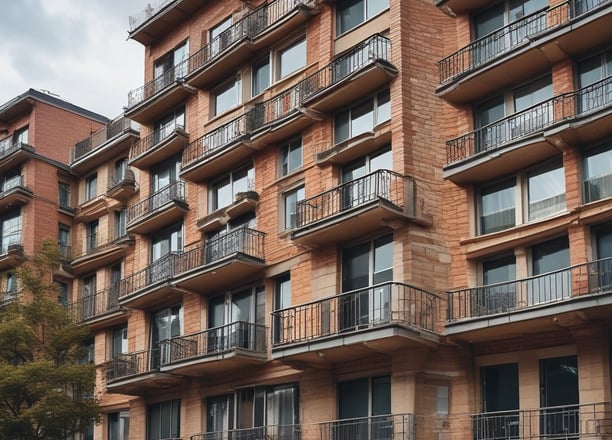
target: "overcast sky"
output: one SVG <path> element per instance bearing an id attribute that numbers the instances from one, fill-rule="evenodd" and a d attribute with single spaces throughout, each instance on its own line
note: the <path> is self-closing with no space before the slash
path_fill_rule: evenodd
<path id="1" fill-rule="evenodd" d="M 74 104 L 113 118 L 121 114 L 127 102 L 128 91 L 143 85 L 144 48 L 140 43 L 127 39 L 128 16 L 134 15 L 146 6 L 146 0 L 1 0 L 3 5 L 0 14 L 0 105 L 32 88 L 40 90 L 47 90 Z"/>

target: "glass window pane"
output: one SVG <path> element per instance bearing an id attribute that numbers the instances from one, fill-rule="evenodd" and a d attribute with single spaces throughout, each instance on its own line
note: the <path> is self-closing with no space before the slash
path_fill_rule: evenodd
<path id="1" fill-rule="evenodd" d="M 512 281 L 516 279 L 516 270 L 515 257 L 512 255 L 483 262 L 483 284 L 486 285 L 494 284 L 508 281 Z"/>
<path id="2" fill-rule="evenodd" d="M 339 418 L 344 419 L 362 417 L 367 417 L 369 414 L 369 405 L 368 392 L 369 382 L 367 378 L 338 383 L 338 400 Z"/>
<path id="3" fill-rule="evenodd" d="M 365 21 L 365 11 L 364 4 L 365 0 L 348 0 L 337 3 L 337 33 L 339 35 L 357 26 L 361 23 Z M 373 0 L 376 2 L 382 0 Z"/>
<path id="4" fill-rule="evenodd" d="M 280 78 L 284 78 L 291 73 L 305 66 L 307 57 L 306 50 L 306 40 L 303 39 L 293 45 L 280 52 Z"/>
<path id="5" fill-rule="evenodd" d="M 553 93 L 552 86 L 552 78 L 548 76 L 532 83 L 518 90 L 514 93 L 514 102 L 515 112 L 519 112 L 551 98 Z"/>
<path id="6" fill-rule="evenodd" d="M 377 95 L 377 113 L 376 117 L 377 117 L 376 123 L 377 125 L 389 120 L 390 120 L 391 116 L 390 94 L 389 90 L 385 90 L 387 91 L 382 92 Z"/>
<path id="7" fill-rule="evenodd" d="M 389 376 L 385 376 L 383 377 L 378 377 L 372 378 L 372 408 L 371 415 L 373 416 L 391 414 L 391 381 Z"/>
<path id="8" fill-rule="evenodd" d="M 560 238 L 549 241 L 533 247 L 532 249 L 533 269 L 533 275 L 537 275 L 561 269 L 568 267 L 570 263 L 569 254 L 569 245 L 567 237 L 560 237 Z"/>
<path id="9" fill-rule="evenodd" d="M 515 225 L 515 181 L 511 180 L 506 182 L 483 188 L 480 193 L 480 233 L 484 234 L 506 229 Z"/>
<path id="10" fill-rule="evenodd" d="M 252 91 L 252 96 L 257 95 L 269 87 L 270 83 L 270 64 L 268 58 L 262 62 L 258 64 L 253 66 Z"/>
<path id="11" fill-rule="evenodd" d="M 585 202 L 589 202 L 606 198 L 612 196 L 612 149 L 606 149 L 604 150 L 596 150 L 586 156 L 583 161 L 584 167 L 584 186 Z"/>
<path id="12" fill-rule="evenodd" d="M 541 171 L 530 173 L 528 181 L 529 209 L 529 220 L 541 218 L 557 213 L 565 209 L 565 176 L 564 167 L 549 169 Z"/>
<path id="13" fill-rule="evenodd" d="M 240 103 L 240 80 L 234 80 L 218 90 L 215 95 L 215 115 L 220 114 L 236 106 Z"/>
<path id="14" fill-rule="evenodd" d="M 366 0 L 367 8 L 366 13 L 368 19 L 370 19 L 379 13 L 389 8 L 389 0 Z"/>
<path id="15" fill-rule="evenodd" d="M 351 109 L 351 137 L 354 137 L 362 133 L 367 132 L 372 130 L 374 126 L 374 120 L 373 103 L 371 99 Z"/>
<path id="16" fill-rule="evenodd" d="M 350 111 L 346 110 L 336 115 L 334 122 L 335 143 L 338 143 L 349 138 L 350 136 L 350 127 L 349 123 L 350 115 Z"/>

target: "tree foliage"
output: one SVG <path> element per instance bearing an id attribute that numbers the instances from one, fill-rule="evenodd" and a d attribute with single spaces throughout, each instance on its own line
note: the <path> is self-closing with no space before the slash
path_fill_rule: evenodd
<path id="1" fill-rule="evenodd" d="M 75 322 L 71 315 L 58 301 L 58 287 L 53 281 L 53 274 L 59 265 L 59 251 L 53 241 L 44 241 L 41 252 L 33 256 L 17 270 L 20 289 L 16 300 L 0 307 L 0 440 L 63 440 L 68 435 L 82 432 L 99 417 L 100 411 L 97 400 L 93 396 L 95 381 L 95 365 L 82 361 L 86 352 L 85 342 L 89 335 L 87 327 Z"/>

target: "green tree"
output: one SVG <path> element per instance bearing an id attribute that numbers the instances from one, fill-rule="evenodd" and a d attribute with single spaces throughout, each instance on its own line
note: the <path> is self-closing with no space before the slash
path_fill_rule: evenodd
<path id="1" fill-rule="evenodd" d="M 58 301 L 58 287 L 53 281 L 53 274 L 59 265 L 59 252 L 56 244 L 51 240 L 43 242 L 41 251 L 30 258 L 17 271 L 20 289 L 17 299 L 0 308 L 0 440 L 62 440 L 72 434 L 84 432 L 88 426 L 99 418 L 100 410 L 98 401 L 94 398 L 95 366 L 83 360 L 86 353 L 85 342 L 89 335 L 88 328 L 76 322 L 69 313 Z"/>

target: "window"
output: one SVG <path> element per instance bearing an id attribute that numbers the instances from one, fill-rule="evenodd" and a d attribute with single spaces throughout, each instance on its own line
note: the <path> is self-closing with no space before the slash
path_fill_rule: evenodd
<path id="1" fill-rule="evenodd" d="M 568 237 L 564 236 L 531 247 L 532 275 L 537 277 L 530 280 L 527 286 L 528 294 L 527 300 L 529 305 L 539 304 L 546 302 L 559 300 L 571 296 L 571 275 L 570 271 L 564 270 L 570 266 L 569 246 Z"/>
<path id="2" fill-rule="evenodd" d="M 363 204 L 380 197 L 391 199 L 390 189 L 392 185 L 387 174 L 372 175 L 372 173 L 382 170 L 389 170 L 393 167 L 391 147 L 390 146 L 378 151 L 360 158 L 344 167 L 342 171 L 342 184 L 344 184 L 340 193 L 340 201 L 342 209 L 349 209 Z"/>
<path id="3" fill-rule="evenodd" d="M 168 307 L 151 314 L 151 350 L 150 369 L 154 370 L 160 367 L 160 365 L 169 361 L 169 351 L 163 349 L 161 342 L 183 334 L 183 309 L 181 305 Z"/>
<path id="4" fill-rule="evenodd" d="M 354 28 L 362 23 L 371 19 L 383 11 L 389 8 L 389 0 L 343 0 L 337 2 L 336 10 L 337 18 L 337 35 L 340 35 Z"/>
<path id="5" fill-rule="evenodd" d="M 185 119 L 184 108 L 182 107 L 176 109 L 154 123 L 154 129 L 152 143 L 156 144 L 164 140 L 173 134 L 178 129 L 185 129 Z"/>
<path id="6" fill-rule="evenodd" d="M 214 57 L 224 50 L 232 41 L 232 33 L 226 32 L 231 28 L 232 24 L 232 18 L 233 17 L 229 16 L 221 22 L 210 29 L 209 34 L 209 54 L 210 58 Z"/>
<path id="7" fill-rule="evenodd" d="M 253 164 L 251 163 L 235 170 L 213 182 L 211 186 L 211 211 L 215 211 L 222 208 L 230 205 L 234 203 L 238 193 L 249 191 L 254 188 L 254 171 Z"/>
<path id="8" fill-rule="evenodd" d="M 515 226 L 516 220 L 515 198 L 516 196 L 516 180 L 512 179 L 504 182 L 482 187 L 479 194 L 480 200 L 480 233 L 485 234 L 495 232 Z"/>
<path id="9" fill-rule="evenodd" d="M 334 142 L 338 143 L 356 136 L 363 133 L 371 131 L 380 124 L 390 119 L 390 97 L 389 90 L 385 90 L 350 108 L 337 114 L 334 119 Z"/>
<path id="10" fill-rule="evenodd" d="M 59 207 L 71 209 L 71 196 L 70 185 L 67 183 L 59 182 L 58 186 L 59 190 Z"/>
<path id="11" fill-rule="evenodd" d="M 95 361 L 95 356 L 94 358 L 95 350 L 95 341 L 93 337 L 90 337 L 85 340 L 83 344 L 84 348 L 84 355 L 81 361 L 81 363 L 85 364 L 86 363 L 94 363 Z"/>
<path id="12" fill-rule="evenodd" d="M 301 138 L 294 140 L 287 143 L 281 147 L 281 176 L 284 176 L 302 167 L 302 163 L 303 159 L 302 154 L 302 142 Z"/>
<path id="13" fill-rule="evenodd" d="M 88 319 L 94 317 L 96 314 L 96 274 L 84 277 L 82 283 L 81 308 L 81 319 Z"/>
<path id="14" fill-rule="evenodd" d="M 304 67 L 307 61 L 306 40 L 307 39 L 303 38 L 289 46 L 283 49 L 278 52 L 278 79 L 284 78 L 290 74 Z"/>
<path id="15" fill-rule="evenodd" d="M 536 219 L 546 217 L 565 210 L 566 205 L 564 168 L 554 165 L 528 173 L 528 217 L 530 221 Z"/>
<path id="16" fill-rule="evenodd" d="M 130 421 L 129 411 L 122 411 L 108 414 L 108 440 L 128 440 L 129 434 L 129 419 Z"/>
<path id="17" fill-rule="evenodd" d="M 251 233 L 245 229 L 252 229 L 256 227 L 256 220 L 255 213 L 252 211 L 229 220 L 226 225 L 214 231 L 207 233 L 205 248 L 205 260 L 206 264 L 228 257 L 237 253 L 253 252 L 257 253 L 257 245 L 251 242 L 249 238 Z"/>
<path id="18" fill-rule="evenodd" d="M 335 427 L 338 432 L 333 438 L 368 439 L 378 440 L 392 438 L 394 430 L 392 418 L 386 417 L 391 414 L 391 376 L 379 376 L 381 377 L 364 378 L 338 383 L 337 397 L 338 401 L 338 416 L 340 420 Z"/>
<path id="19" fill-rule="evenodd" d="M 274 302 L 273 307 L 275 311 L 286 309 L 291 306 L 291 282 L 290 273 L 288 272 L 275 278 Z M 287 327 L 284 322 L 283 315 L 278 314 L 273 316 L 273 341 L 277 343 L 284 341 L 284 329 Z"/>
<path id="20" fill-rule="evenodd" d="M 283 200 L 284 208 L 283 206 L 284 216 L 284 229 L 291 229 L 297 227 L 297 205 L 299 201 L 304 200 L 305 196 L 305 188 L 302 186 L 294 189 L 286 192 L 283 195 Z"/>
<path id="21" fill-rule="evenodd" d="M 175 79 L 181 78 L 185 76 L 187 72 L 187 66 L 185 62 L 189 56 L 189 43 L 187 39 L 171 51 L 156 61 L 154 65 L 154 76 L 155 80 L 154 85 L 154 92 L 160 91 L 167 86 L 173 83 Z"/>
<path id="22" fill-rule="evenodd" d="M 151 191 L 152 195 L 150 199 L 150 209 L 155 210 L 174 200 L 181 200 L 185 198 L 184 188 L 178 179 L 181 161 L 180 155 L 168 159 L 161 164 L 151 169 Z"/>
<path id="23" fill-rule="evenodd" d="M 480 369 L 482 408 L 482 413 L 496 413 L 504 411 L 503 423 L 491 423 L 492 417 L 486 414 L 481 417 L 477 416 L 474 421 L 476 431 L 483 434 L 478 438 L 519 438 L 519 380 L 518 363 L 486 366 Z"/>
<path id="24" fill-rule="evenodd" d="M 449 413 L 449 385 L 441 385 L 436 387 L 436 415 L 441 416 L 447 416 Z"/>
<path id="25" fill-rule="evenodd" d="M 155 282 L 167 279 L 173 274 L 173 263 L 171 259 L 171 255 L 182 252 L 183 248 L 183 226 L 181 222 L 156 233 L 151 236 L 151 263 L 149 266 L 149 274 L 150 282 Z"/>
<path id="26" fill-rule="evenodd" d="M 122 325 L 112 329 L 111 350 L 111 359 L 121 354 L 124 354 L 128 352 L 128 343 L 127 330 L 128 332 L 127 324 Z"/>
<path id="27" fill-rule="evenodd" d="M 241 78 L 238 76 L 221 85 L 221 86 L 214 90 L 213 94 L 214 98 L 214 111 L 213 116 L 221 114 L 239 105 L 242 99 L 241 94 L 242 89 L 241 84 Z"/>
<path id="28" fill-rule="evenodd" d="M 180 434 L 180 400 L 172 400 L 149 405 L 147 409 L 147 440 L 158 440 L 179 438 Z"/>
<path id="29" fill-rule="evenodd" d="M 91 200 L 97 196 L 97 174 L 92 174 L 86 178 L 85 185 L 85 201 L 87 201 Z"/>
<path id="30" fill-rule="evenodd" d="M 25 127 L 14 131 L 13 136 L 13 142 L 15 145 L 24 144 L 28 144 L 29 127 Z"/>
<path id="31" fill-rule="evenodd" d="M 5 286 L 6 288 L 5 293 L 5 298 L 10 298 L 14 297 L 18 289 L 17 288 L 17 277 L 15 273 L 10 271 L 6 273 L 6 282 Z"/>
<path id="32" fill-rule="evenodd" d="M 582 89 L 588 87 L 579 96 L 579 100 L 578 104 L 580 113 L 600 108 L 609 103 L 609 98 L 612 87 L 607 80 L 607 84 L 597 84 L 601 81 L 612 76 L 612 49 L 605 52 L 598 54 L 579 63 L 577 67 L 578 75 L 578 88 Z"/>
<path id="33" fill-rule="evenodd" d="M 60 254 L 60 258 L 63 260 L 69 260 L 71 256 L 70 241 L 70 226 L 63 224 L 58 224 L 58 250 Z"/>
<path id="34" fill-rule="evenodd" d="M 6 214 L 0 218 L 2 231 L 0 237 L 1 253 L 6 254 L 10 246 L 13 245 L 17 246 L 22 244 L 21 241 L 22 227 L 20 211 L 19 208 Z"/>
<path id="35" fill-rule="evenodd" d="M 126 210 L 122 208 L 122 210 L 114 212 L 115 237 L 117 239 L 127 236 L 127 223 Z"/>
<path id="36" fill-rule="evenodd" d="M 58 303 L 62 305 L 67 305 L 69 302 L 69 295 L 68 284 L 64 282 L 57 282 L 58 288 Z"/>
<path id="37" fill-rule="evenodd" d="M 270 75 L 270 62 L 269 58 L 265 58 L 265 59 L 253 65 L 252 70 L 252 96 L 255 96 L 259 94 L 269 87 L 271 82 Z"/>
<path id="38" fill-rule="evenodd" d="M 516 263 L 514 255 L 506 255 L 504 256 L 497 256 L 482 262 L 482 286 L 476 290 L 474 300 L 472 312 L 472 316 L 480 316 L 497 313 L 502 313 L 516 307 L 516 283 L 506 283 L 516 280 Z"/>
<path id="39" fill-rule="evenodd" d="M 612 196 L 612 149 L 609 143 L 605 143 L 607 144 L 588 150 L 584 157 L 583 162 L 584 194 L 584 202 L 587 203 L 606 198 Z"/>
<path id="40" fill-rule="evenodd" d="M 125 157 L 115 161 L 113 171 L 113 185 L 125 179 L 128 166 L 128 159 L 129 158 Z"/>
<path id="41" fill-rule="evenodd" d="M 86 252 L 91 252 L 96 250 L 98 246 L 98 234 L 99 220 L 93 220 L 87 224 L 86 229 Z"/>

